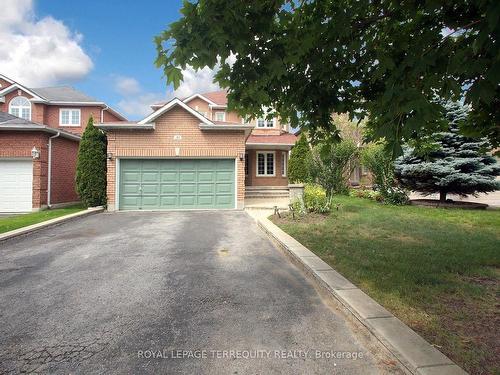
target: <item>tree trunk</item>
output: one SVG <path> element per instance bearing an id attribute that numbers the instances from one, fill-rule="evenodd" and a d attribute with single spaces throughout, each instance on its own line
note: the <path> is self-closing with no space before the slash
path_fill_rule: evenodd
<path id="1" fill-rule="evenodd" d="M 439 197 L 440 202 L 445 202 L 446 200 L 446 195 L 447 195 L 446 191 L 440 191 L 440 199 Z"/>

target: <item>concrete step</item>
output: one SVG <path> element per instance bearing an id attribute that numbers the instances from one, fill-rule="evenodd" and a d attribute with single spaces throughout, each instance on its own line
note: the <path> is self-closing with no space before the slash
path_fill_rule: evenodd
<path id="1" fill-rule="evenodd" d="M 287 186 L 247 186 L 244 188 L 248 191 L 260 191 L 279 190 L 287 191 L 289 190 Z"/>
<path id="2" fill-rule="evenodd" d="M 289 196 L 289 192 L 269 192 L 265 193 L 261 192 L 246 192 L 245 194 L 245 198 L 266 198 L 277 197 L 288 198 Z"/>

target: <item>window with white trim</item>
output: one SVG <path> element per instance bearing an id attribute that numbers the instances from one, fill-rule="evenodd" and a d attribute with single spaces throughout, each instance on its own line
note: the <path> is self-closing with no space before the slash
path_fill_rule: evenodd
<path id="1" fill-rule="evenodd" d="M 27 120 L 31 120 L 31 103 L 26 97 L 22 96 L 17 96 L 10 101 L 9 106 L 9 112 L 10 114 Z"/>
<path id="2" fill-rule="evenodd" d="M 215 121 L 220 121 L 224 122 L 225 120 L 225 112 L 222 112 L 218 111 L 220 112 L 215 112 Z"/>
<path id="3" fill-rule="evenodd" d="M 281 173 L 282 177 L 286 177 L 287 175 L 287 159 L 288 153 L 286 152 L 282 152 L 281 155 Z"/>
<path id="4" fill-rule="evenodd" d="M 60 126 L 80 126 L 80 121 L 81 113 L 80 109 L 73 109 L 61 108 L 59 112 L 59 122 Z"/>
<path id="5" fill-rule="evenodd" d="M 257 127 L 260 128 L 273 128 L 274 126 L 274 119 L 258 118 L 257 121 Z"/>
<path id="6" fill-rule="evenodd" d="M 275 176 L 275 152 L 257 152 L 256 171 L 256 176 Z"/>

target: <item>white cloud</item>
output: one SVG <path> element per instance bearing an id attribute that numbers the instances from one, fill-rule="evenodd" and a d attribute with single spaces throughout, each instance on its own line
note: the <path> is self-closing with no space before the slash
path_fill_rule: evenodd
<path id="1" fill-rule="evenodd" d="M 70 31 L 64 23 L 49 16 L 39 20 L 35 18 L 32 0 L 2 1 L 2 13 L 0 25 L 0 73 L 5 75 L 21 83 L 32 87 L 55 84 L 61 81 L 82 79 L 92 69 L 93 63 L 81 46 L 83 35 Z"/>
<path id="2" fill-rule="evenodd" d="M 182 99 L 196 93 L 215 91 L 220 89 L 218 85 L 212 81 L 215 74 L 219 68 L 218 64 L 214 69 L 205 68 L 196 70 L 189 66 L 183 71 L 183 80 L 177 90 L 162 93 L 148 92 L 143 89 L 137 80 L 132 77 L 120 76 L 115 76 L 115 90 L 120 93 L 123 97 L 118 103 L 119 109 L 131 118 L 142 118 L 153 112 L 149 105 L 159 102 L 167 101 L 175 97 Z M 225 60 L 231 65 L 236 61 L 236 56 L 232 55 Z"/>
<path id="3" fill-rule="evenodd" d="M 166 94 L 156 93 L 150 93 L 144 92 L 137 95 L 130 96 L 124 98 L 118 102 L 118 107 L 121 111 L 132 119 L 141 119 L 145 117 L 152 112 L 150 105 L 155 103 L 160 102 L 167 100 Z"/>
<path id="4" fill-rule="evenodd" d="M 123 76 L 117 76 L 115 79 L 115 91 L 116 91 L 124 96 L 137 94 L 142 91 L 139 83 L 135 78 Z"/>
<path id="5" fill-rule="evenodd" d="M 219 86 L 213 82 L 213 78 L 216 71 L 206 67 L 200 70 L 195 70 L 191 67 L 186 67 L 188 68 L 182 71 L 183 76 L 183 80 L 177 90 L 173 91 L 173 96 L 175 96 L 182 99 L 191 95 L 194 93 L 200 93 L 214 91 L 219 90 Z"/>

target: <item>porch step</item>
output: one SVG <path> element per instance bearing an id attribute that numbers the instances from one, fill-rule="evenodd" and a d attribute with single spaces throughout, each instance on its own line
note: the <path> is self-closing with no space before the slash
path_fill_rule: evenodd
<path id="1" fill-rule="evenodd" d="M 265 186 L 263 187 L 246 187 L 245 194 L 245 198 L 289 198 L 289 189 L 286 187 L 281 187 Z"/>

